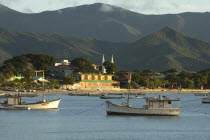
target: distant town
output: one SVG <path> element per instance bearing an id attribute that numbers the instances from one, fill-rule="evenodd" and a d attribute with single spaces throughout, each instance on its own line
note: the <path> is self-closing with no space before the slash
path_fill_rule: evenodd
<path id="1" fill-rule="evenodd" d="M 210 68 L 202 71 L 196 72 L 178 71 L 174 68 L 168 70 L 163 72 L 156 72 L 152 70 L 121 71 L 117 70 L 117 66 L 114 62 L 114 54 L 108 61 L 103 54 L 101 57 L 101 64 L 93 64 L 90 59 L 84 58 L 76 58 L 71 61 L 67 60 L 63 60 L 59 63 L 57 63 L 54 57 L 46 55 L 40 54 L 25 54 L 27 55 L 16 56 L 4 62 L 3 66 L 1 66 L 0 85 L 2 90 L 9 91 L 29 92 L 38 90 L 42 89 L 42 85 L 38 81 L 43 79 L 47 81 L 44 88 L 49 90 L 60 89 L 77 91 L 78 90 L 88 90 L 93 91 L 110 90 L 131 89 L 159 89 L 164 90 L 169 89 L 206 89 L 210 88 Z"/>

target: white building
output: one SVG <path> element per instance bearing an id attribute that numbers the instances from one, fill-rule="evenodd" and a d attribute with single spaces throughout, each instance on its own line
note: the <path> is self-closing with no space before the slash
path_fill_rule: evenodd
<path id="1" fill-rule="evenodd" d="M 72 75 L 73 73 L 73 71 L 70 67 L 70 62 L 67 60 L 62 60 L 61 63 L 55 63 L 55 65 L 53 66 L 48 67 L 50 68 L 50 72 L 52 76 L 59 78 L 60 77 L 64 77 L 68 75 Z"/>

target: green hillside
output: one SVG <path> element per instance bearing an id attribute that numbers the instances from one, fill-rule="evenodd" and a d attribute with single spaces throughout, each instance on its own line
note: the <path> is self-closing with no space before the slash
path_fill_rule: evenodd
<path id="1" fill-rule="evenodd" d="M 11 56 L 15 56 L 23 54 L 31 53 L 38 54 L 46 54 L 54 56 L 58 60 L 67 59 L 71 60 L 77 57 L 86 57 L 95 61 L 93 62 L 99 63 L 102 56 L 102 53 L 107 53 L 107 52 L 111 53 L 114 48 L 120 44 L 121 47 L 125 46 L 126 43 L 114 43 L 103 41 L 98 40 L 93 38 L 85 38 L 69 37 L 57 34 L 43 34 L 32 32 L 20 32 L 9 30 L 4 29 L 0 29 L 0 62 L 2 65 L 2 62 L 6 59 L 10 58 Z"/>
<path id="2" fill-rule="evenodd" d="M 105 41 L 100 40 L 93 38 L 88 38 L 70 37 L 57 34 L 46 34 L 31 32 L 21 32 L 3 29 L 0 29 L 0 63 L 2 64 L 3 61 L 14 56 L 30 53 L 39 54 L 47 54 L 55 57 L 57 61 L 64 59 L 72 60 L 77 57 L 84 57 L 88 58 L 97 64 L 101 63 L 102 54 L 106 54 L 105 55 L 106 60 L 110 61 L 111 55 L 114 54 L 116 64 L 118 65 L 120 70 L 152 69 L 158 71 L 164 71 L 170 68 L 175 68 L 181 70 L 196 71 L 208 68 L 210 67 L 210 43 L 200 40 L 191 37 L 183 33 L 182 33 L 171 27 L 167 27 L 163 29 L 137 41 L 132 43 L 116 43 Z"/>
<path id="3" fill-rule="evenodd" d="M 129 51 L 125 50 L 127 49 L 122 50 L 120 57 L 123 57 L 123 60 L 131 64 L 133 69 L 141 68 L 142 69 L 153 69 L 161 71 L 171 68 L 175 68 L 181 70 L 195 71 L 203 69 L 210 67 L 210 43 L 193 38 L 183 33 L 179 32 L 175 29 L 171 27 L 167 27 L 163 29 L 133 43 L 130 46 Z"/>
<path id="4" fill-rule="evenodd" d="M 11 29 L 20 31 L 24 31 L 46 33 L 56 33 L 68 36 L 87 37 L 92 37 L 97 38 L 103 40 L 119 42 L 132 42 L 136 40 L 146 36 L 163 28 L 167 26 L 171 26 L 177 28 L 177 29 L 194 37 L 210 41 L 210 12 L 200 13 L 189 13 L 191 12 L 176 14 L 154 15 L 146 15 L 134 12 L 118 7 L 106 4 L 100 3 L 95 3 L 95 4 L 76 6 L 78 7 L 71 7 L 57 10 L 53 11 L 47 11 L 39 13 L 33 13 L 27 14 L 18 12 L 8 8 L 4 6 L 0 6 L 0 20 L 1 18 L 0 27 L 2 28 Z"/>

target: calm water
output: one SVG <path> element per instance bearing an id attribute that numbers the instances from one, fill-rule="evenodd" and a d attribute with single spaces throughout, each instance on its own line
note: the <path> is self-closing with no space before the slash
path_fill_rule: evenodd
<path id="1" fill-rule="evenodd" d="M 107 116 L 105 112 L 105 106 L 101 104 L 106 100 L 102 100 L 97 97 L 74 96 L 62 95 L 56 94 L 58 95 L 47 95 L 46 98 L 51 99 L 62 98 L 59 110 L 46 110 L 48 111 L 38 110 L 7 111 L 1 110 L 0 113 L 0 140 L 138 140 L 142 139 L 149 140 L 164 140 L 162 139 L 173 140 L 183 139 L 192 140 L 210 140 L 210 113 L 210 104 L 201 104 L 201 96 L 187 95 L 181 95 L 182 102 L 181 105 L 181 116 L 177 117 L 170 117 L 128 116 Z M 146 103 L 141 99 L 132 99 L 131 101 L 133 105 L 139 106 Z M 122 100 L 111 100 L 116 103 L 122 103 Z M 30 99 L 26 101 L 33 101 L 39 99 Z"/>

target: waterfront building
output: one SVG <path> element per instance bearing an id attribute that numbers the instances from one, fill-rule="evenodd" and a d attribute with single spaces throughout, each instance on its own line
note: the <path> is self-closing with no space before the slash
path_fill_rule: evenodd
<path id="1" fill-rule="evenodd" d="M 80 80 L 79 85 L 80 83 L 80 89 L 98 90 L 109 90 L 118 89 L 120 88 L 119 83 L 120 82 L 112 80 L 112 75 L 98 74 L 86 74 L 82 73 L 84 74 L 80 74 Z"/>

